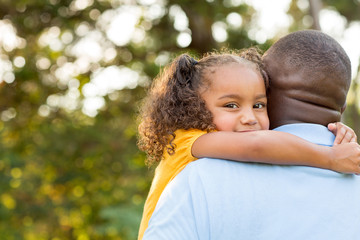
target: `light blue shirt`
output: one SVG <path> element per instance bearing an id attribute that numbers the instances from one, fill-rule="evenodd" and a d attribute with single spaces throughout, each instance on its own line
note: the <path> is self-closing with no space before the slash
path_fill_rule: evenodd
<path id="1" fill-rule="evenodd" d="M 242 239 L 248 240 L 257 239 L 328 240 L 360 240 L 360 176 L 341 174 L 332 171 L 310 167 L 294 166 L 282 166 L 266 164 L 242 163 L 224 160 L 204 158 L 196 161 L 188 165 L 165 189 L 157 205 L 144 236 L 143 240 L 174 240 L 217 239 L 221 240 Z M 288 132 L 318 144 L 331 145 L 335 137 L 325 127 L 313 124 L 293 124 L 280 127 L 275 130 Z"/>

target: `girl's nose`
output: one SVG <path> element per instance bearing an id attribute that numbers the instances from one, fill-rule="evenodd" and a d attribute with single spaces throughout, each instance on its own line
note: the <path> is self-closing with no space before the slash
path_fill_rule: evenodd
<path id="1" fill-rule="evenodd" d="M 240 118 L 240 122 L 244 125 L 253 125 L 257 124 L 257 120 L 254 113 L 252 108 L 250 109 L 244 109 Z"/>

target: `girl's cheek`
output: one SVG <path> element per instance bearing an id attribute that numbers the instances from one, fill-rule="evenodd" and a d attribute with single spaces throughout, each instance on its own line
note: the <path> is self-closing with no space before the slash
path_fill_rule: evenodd
<path id="1" fill-rule="evenodd" d="M 217 130 L 222 131 L 233 131 L 234 124 L 234 120 L 230 118 L 229 118 L 225 115 L 221 116 L 223 117 L 216 118 L 214 122 L 216 126 Z"/>

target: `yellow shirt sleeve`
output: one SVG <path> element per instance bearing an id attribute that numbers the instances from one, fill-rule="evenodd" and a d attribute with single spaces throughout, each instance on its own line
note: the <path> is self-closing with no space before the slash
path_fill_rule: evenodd
<path id="1" fill-rule="evenodd" d="M 196 139 L 207 132 L 202 130 L 194 129 L 189 130 L 177 130 L 175 133 L 175 138 L 173 142 L 175 145 L 175 152 L 173 155 L 169 155 L 165 149 L 164 154 L 164 158 L 159 164 L 155 171 L 155 175 L 145 204 L 142 218 L 139 231 L 138 240 L 141 240 L 146 229 L 149 221 L 159 199 L 161 194 L 167 185 L 180 171 L 184 169 L 187 164 L 197 159 L 191 155 L 191 150 L 192 146 Z"/>

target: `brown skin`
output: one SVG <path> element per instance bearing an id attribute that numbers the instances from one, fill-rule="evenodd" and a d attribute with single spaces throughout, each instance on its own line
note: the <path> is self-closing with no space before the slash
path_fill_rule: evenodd
<path id="1" fill-rule="evenodd" d="M 335 122 L 339 122 L 346 105 L 346 97 L 351 81 L 351 71 L 350 60 L 340 45 L 333 39 L 327 35 L 318 31 L 308 30 L 295 32 L 284 37 L 277 42 L 264 54 L 263 59 L 264 66 L 270 78 L 270 89 L 268 103 L 269 118 L 271 123 L 270 129 L 286 124 L 295 123 L 314 123 L 326 126 L 330 123 Z"/>
<path id="2" fill-rule="evenodd" d="M 331 84 L 331 79 L 319 78 L 315 75 L 309 74 L 303 71 L 289 67 L 285 68 L 287 64 L 281 63 L 281 61 L 270 55 L 264 55 L 264 64 L 271 79 L 271 85 L 269 93 L 268 106 L 268 111 L 270 122 L 270 130 L 282 125 L 294 123 L 314 123 L 326 126 L 330 123 L 335 122 L 339 122 L 344 108 L 339 107 L 339 104 L 332 99 L 333 94 L 337 94 L 346 92 L 347 84 Z M 312 88 L 320 82 L 324 87 L 321 92 Z"/>

